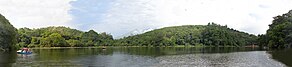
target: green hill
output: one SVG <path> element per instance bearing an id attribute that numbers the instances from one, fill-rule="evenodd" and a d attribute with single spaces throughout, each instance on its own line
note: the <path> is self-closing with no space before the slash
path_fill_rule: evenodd
<path id="1" fill-rule="evenodd" d="M 18 41 L 18 46 L 21 47 L 27 46 L 30 47 L 85 47 L 90 46 L 109 45 L 112 41 L 113 39 L 111 35 L 104 33 L 98 33 L 92 30 L 85 32 L 67 27 L 48 27 L 44 28 L 34 29 L 24 28 L 20 28 L 18 31 L 19 36 Z"/>
<path id="2" fill-rule="evenodd" d="M 257 37 L 257 36 L 235 30 L 227 27 L 228 26 L 222 26 L 214 23 L 210 23 L 207 25 L 189 25 L 179 26 L 167 27 L 147 32 L 143 34 L 136 35 L 123 38 L 116 41 L 115 45 L 130 46 L 175 46 L 179 45 L 192 46 L 245 46 L 255 44 Z"/>
<path id="3" fill-rule="evenodd" d="M 0 49 L 3 50 L 8 50 L 13 49 L 16 42 L 16 37 L 17 33 L 16 30 L 5 17 L 0 14 Z"/>

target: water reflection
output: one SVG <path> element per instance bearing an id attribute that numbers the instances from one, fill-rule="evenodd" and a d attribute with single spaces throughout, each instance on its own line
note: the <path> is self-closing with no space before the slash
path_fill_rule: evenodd
<path id="1" fill-rule="evenodd" d="M 77 64 L 78 63 L 82 64 L 83 67 L 148 67 L 152 65 L 153 64 L 157 63 L 157 62 L 154 57 L 144 56 L 134 55 L 130 55 L 117 52 L 115 52 L 111 55 L 101 55 L 91 56 L 81 57 L 74 60 Z"/>
<path id="2" fill-rule="evenodd" d="M 109 48 L 105 49 L 93 48 L 74 48 L 52 49 L 33 49 L 34 54 L 26 55 L 20 55 L 13 52 L 11 53 L 7 53 L 0 55 L 1 67 L 7 67 L 11 66 L 16 67 L 32 66 L 41 67 L 48 67 L 46 66 L 55 67 L 86 67 L 90 66 L 97 67 L 152 67 L 156 67 L 167 66 L 165 67 L 174 66 L 232 66 L 240 66 L 249 67 L 258 66 L 263 67 L 286 66 L 270 58 L 269 54 L 265 51 L 261 51 L 257 48 L 230 48 L 232 47 L 226 48 L 185 48 L 177 48 L 165 47 L 161 48 L 147 47 L 122 47 L 120 48 Z"/>
<path id="3" fill-rule="evenodd" d="M 138 47 L 140 48 L 134 47 L 129 47 L 127 48 L 122 48 L 116 49 L 116 51 L 128 54 L 135 55 L 139 55 L 154 56 L 171 55 L 189 54 L 202 53 L 224 53 L 235 52 L 252 51 L 259 51 L 259 48 L 244 48 L 228 47 L 215 47 L 217 48 L 212 47 L 198 48 L 192 47 L 186 48 L 188 47 L 167 47 L 169 48 L 163 47 L 158 48 L 150 47 Z"/>
<path id="4" fill-rule="evenodd" d="M 16 52 L 0 52 L 0 66 L 3 67 L 11 67 L 13 64 L 14 63 L 16 62 Z"/>
<path id="5" fill-rule="evenodd" d="M 159 59 L 159 63 L 154 66 L 161 67 L 175 67 L 184 66 L 189 67 L 193 66 L 208 67 L 281 67 L 285 66 L 285 65 L 278 62 L 269 58 L 269 55 L 264 51 L 251 51 L 249 52 L 244 52 L 226 53 L 220 53 L 202 54 L 190 54 L 182 55 L 164 56 L 159 57 L 156 59 Z"/>
<path id="6" fill-rule="evenodd" d="M 269 51 L 268 54 L 269 52 L 272 56 L 272 58 L 277 60 L 285 64 L 286 64 L 286 65 L 291 67 L 292 65 L 292 56 L 291 58 L 292 54 L 292 49 L 291 48 L 289 49 L 277 50 Z"/>

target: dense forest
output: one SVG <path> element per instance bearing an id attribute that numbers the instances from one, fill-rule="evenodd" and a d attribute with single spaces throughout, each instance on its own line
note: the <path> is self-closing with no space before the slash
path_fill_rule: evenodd
<path id="1" fill-rule="evenodd" d="M 0 14 L 0 50 L 5 50 L 3 51 L 8 50 L 14 49 L 15 46 L 13 45 L 16 44 L 16 37 L 17 39 L 16 34 L 17 36 L 16 28 L 14 28 L 6 18 Z"/>
<path id="2" fill-rule="evenodd" d="M 292 44 L 292 10 L 289 11 L 289 12 L 282 15 L 276 16 L 272 22 L 273 23 L 269 25 L 269 28 L 266 33 L 267 34 L 259 35 L 259 37 L 258 41 L 261 46 L 275 48 L 290 48 Z"/>
<path id="3" fill-rule="evenodd" d="M 94 46 L 98 46 L 105 45 L 103 46 L 110 45 L 113 41 L 113 36 L 106 33 L 98 33 L 92 30 L 88 31 L 89 32 L 84 32 L 66 27 L 48 27 L 46 28 L 32 29 L 26 28 L 22 28 L 18 29 L 18 33 L 19 35 L 17 41 L 18 42 L 17 46 L 22 47 L 26 46 L 31 47 L 85 47 Z"/>
<path id="4" fill-rule="evenodd" d="M 255 44 L 256 42 L 257 36 L 235 30 L 227 27 L 228 26 L 222 26 L 214 23 L 210 23 L 207 25 L 190 25 L 180 26 L 168 27 L 147 32 L 146 33 L 133 36 L 126 37 L 121 39 L 113 40 L 113 39 L 112 35 L 104 33 L 100 33 L 100 34 L 92 30 L 88 31 L 89 32 L 84 32 L 66 27 L 51 27 L 36 29 L 22 28 L 18 29 L 18 33 L 19 35 L 17 41 L 18 42 L 17 46 L 22 47 L 26 46 L 31 47 L 78 47 L 101 46 L 177 46 L 181 45 L 186 46 L 235 46 L 237 47 L 251 45 Z"/>
<path id="5" fill-rule="evenodd" d="M 214 46 L 218 47 L 223 46 L 235 46 L 237 47 L 251 45 L 255 44 L 257 39 L 257 36 L 229 28 L 226 26 L 222 26 L 214 23 L 210 23 L 207 25 L 189 25 L 181 26 L 167 27 L 147 32 L 146 33 L 133 36 L 126 37 L 122 39 L 116 40 L 115 44 L 113 45 L 132 46 L 175 46 L 179 45 L 188 46 Z"/>
<path id="6" fill-rule="evenodd" d="M 98 33 L 93 30 L 90 30 L 86 32 L 66 27 L 50 27 L 34 29 L 25 28 L 15 29 L 9 22 L 5 17 L 0 14 L 0 46 L 1 50 L 7 50 L 12 49 L 16 46 L 17 47 L 22 47 L 26 46 L 31 47 L 79 47 L 102 46 L 212 46 L 216 47 L 225 46 L 236 46 L 234 47 L 247 46 L 257 44 L 262 47 L 283 48 L 291 47 L 292 43 L 292 9 L 287 13 L 274 17 L 273 23 L 269 25 L 269 29 L 267 30 L 266 34 L 259 35 L 257 36 L 236 30 L 228 27 L 213 23 L 208 23 L 208 25 L 191 25 L 177 26 L 167 27 L 132 36 L 125 37 L 121 39 L 114 40 L 111 34 L 103 33 Z"/>

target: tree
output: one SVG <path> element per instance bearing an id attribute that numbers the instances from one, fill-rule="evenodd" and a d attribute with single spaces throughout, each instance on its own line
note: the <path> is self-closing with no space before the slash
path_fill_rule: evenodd
<path id="1" fill-rule="evenodd" d="M 203 44 L 205 44 L 217 46 L 239 46 L 254 45 L 252 44 L 256 43 L 257 36 L 249 34 L 243 32 L 239 32 L 236 30 L 227 28 L 227 26 L 222 26 L 214 23 L 210 23 L 206 26 L 209 26 L 203 31 L 202 38 Z"/>
<path id="2" fill-rule="evenodd" d="M 63 38 L 60 34 L 56 33 L 54 33 L 49 36 L 49 37 L 41 39 L 41 45 L 45 46 L 46 47 L 64 47 L 69 46 L 65 40 L 65 38 Z"/>
<path id="3" fill-rule="evenodd" d="M 193 46 L 197 46 L 195 45 L 202 46 L 239 46 L 237 47 L 241 46 L 254 45 L 252 44 L 256 43 L 257 36 L 253 35 L 243 32 L 238 31 L 227 27 L 226 25 L 224 26 L 219 25 L 214 23 L 210 23 L 207 25 L 191 25 L 179 26 L 167 27 L 147 32 L 143 34 L 140 34 L 123 38 L 123 39 L 116 40 L 115 46 L 116 45 L 121 45 L 138 46 L 142 45 L 155 46 L 172 46 L 176 45 Z"/>
<path id="4" fill-rule="evenodd" d="M 53 45 L 54 42 L 50 42 L 52 38 L 51 35 L 54 34 L 58 33 L 63 38 L 64 38 L 67 44 L 68 45 L 61 45 L 63 46 L 80 47 L 87 46 L 85 45 L 89 46 L 105 45 L 109 45 L 114 42 L 113 41 L 112 35 L 104 33 L 99 34 L 96 32 L 92 30 L 88 31 L 89 32 L 84 32 L 74 29 L 72 29 L 68 27 L 61 27 L 63 26 L 57 27 L 52 26 L 50 27 L 36 29 L 22 28 L 21 27 L 18 31 L 19 36 L 18 41 L 18 45 L 22 45 L 26 46 L 33 47 L 43 46 L 48 47 L 61 46 L 59 45 Z M 88 45 L 89 44 L 91 45 Z"/>
<path id="5" fill-rule="evenodd" d="M 69 39 L 71 40 L 67 40 L 67 43 L 72 47 L 83 47 L 85 45 L 82 45 L 81 41 L 77 40 Z"/>
<path id="6" fill-rule="evenodd" d="M 110 44 L 113 42 L 113 38 L 112 35 L 108 34 L 104 32 L 98 35 L 100 36 L 97 37 L 100 37 L 100 44 L 106 46 L 112 45 Z"/>
<path id="7" fill-rule="evenodd" d="M 27 45 L 31 43 L 31 41 L 32 38 L 31 37 L 24 33 L 19 33 L 18 42 L 23 42 L 24 46 L 29 46 Z"/>
<path id="8" fill-rule="evenodd" d="M 15 47 L 15 45 L 17 41 L 17 29 L 15 29 L 5 17 L 0 14 L 0 50 L 5 50 L 3 51 L 8 50 L 13 50 Z"/>
<path id="9" fill-rule="evenodd" d="M 96 43 L 96 45 L 100 43 L 100 38 L 97 36 L 99 36 L 98 33 L 93 30 L 89 30 L 91 31 L 85 32 L 86 33 L 82 34 L 81 39 L 81 41 L 84 43 L 88 46 L 94 46 Z"/>
<path id="10" fill-rule="evenodd" d="M 267 31 L 266 35 L 261 35 L 261 36 L 258 40 L 260 45 L 267 46 L 273 48 L 284 48 L 291 47 L 292 43 L 291 35 L 292 33 L 292 11 L 291 9 L 288 13 L 282 14 L 284 15 L 274 17 L 273 23 L 269 25 L 269 29 Z"/>

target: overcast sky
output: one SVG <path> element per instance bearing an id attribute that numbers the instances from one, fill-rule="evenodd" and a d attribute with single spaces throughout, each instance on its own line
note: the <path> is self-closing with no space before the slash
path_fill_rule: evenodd
<path id="1" fill-rule="evenodd" d="M 292 0 L 0 0 L 0 13 L 4 15 L 15 27 L 20 28 L 24 27 L 33 28 L 37 28 L 51 26 L 66 26 L 77 29 L 85 31 L 92 29 L 98 32 L 108 32 L 117 37 L 130 32 L 134 30 L 141 30 L 155 28 L 159 28 L 168 26 L 189 25 L 205 25 L 209 22 L 213 22 L 246 32 L 253 34 L 264 34 L 267 29 L 268 29 L 268 25 L 272 23 L 273 17 L 279 15 L 286 13 L 292 9 Z"/>

